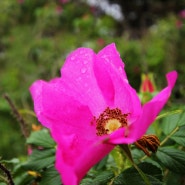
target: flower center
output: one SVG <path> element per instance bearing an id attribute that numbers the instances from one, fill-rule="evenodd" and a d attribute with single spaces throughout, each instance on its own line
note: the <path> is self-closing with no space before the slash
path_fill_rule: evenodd
<path id="1" fill-rule="evenodd" d="M 105 131 L 106 129 L 108 134 L 109 134 L 114 131 L 121 127 L 121 123 L 116 119 L 112 119 L 108 121 L 107 122 L 105 126 Z"/>
<path id="2" fill-rule="evenodd" d="M 121 110 L 117 108 L 113 109 L 110 109 L 109 107 L 105 109 L 103 113 L 101 113 L 99 117 L 97 119 L 95 118 L 96 123 L 96 127 L 97 133 L 95 133 L 99 136 L 109 134 L 116 130 L 120 128 L 128 126 L 127 125 L 127 120 L 128 114 L 122 114 Z"/>

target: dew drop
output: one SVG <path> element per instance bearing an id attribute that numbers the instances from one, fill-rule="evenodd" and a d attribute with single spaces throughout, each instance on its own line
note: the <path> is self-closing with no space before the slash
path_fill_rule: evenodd
<path id="1" fill-rule="evenodd" d="M 119 68 L 120 73 L 121 72 L 123 72 L 123 70 L 121 66 Z"/>
<path id="2" fill-rule="evenodd" d="M 127 83 L 129 83 L 127 79 L 125 79 L 123 80 Z"/>

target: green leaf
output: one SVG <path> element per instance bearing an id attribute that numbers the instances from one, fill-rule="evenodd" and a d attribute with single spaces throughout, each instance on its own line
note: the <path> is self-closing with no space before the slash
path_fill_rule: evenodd
<path id="1" fill-rule="evenodd" d="M 113 184 L 114 185 L 145 185 L 145 183 L 140 175 L 135 168 L 132 167 L 124 171 L 114 179 Z M 162 185 L 162 173 L 161 169 L 154 165 L 153 164 L 144 162 L 145 163 L 140 163 L 138 166 L 143 172 L 146 176 L 151 184 L 152 185 Z"/>
<path id="2" fill-rule="evenodd" d="M 106 156 L 98 163 L 92 168 L 95 170 L 102 170 L 107 167 L 106 166 L 108 159 L 108 155 Z"/>
<path id="3" fill-rule="evenodd" d="M 44 150 L 34 150 L 30 157 L 28 161 L 24 166 L 26 169 L 31 170 L 36 170 L 36 171 L 40 170 L 44 168 L 48 168 L 50 166 L 54 164 L 55 158 L 55 149 L 48 149 Z"/>
<path id="4" fill-rule="evenodd" d="M 142 150 L 138 150 L 138 148 L 134 147 L 133 149 L 132 147 L 132 151 L 133 161 L 134 159 L 135 163 L 139 163 L 141 158 L 145 155 L 143 151 Z"/>
<path id="5" fill-rule="evenodd" d="M 29 175 L 27 172 L 25 172 L 23 173 L 18 176 L 14 177 L 14 181 L 16 185 L 30 185 L 33 181 L 34 177 Z"/>
<path id="6" fill-rule="evenodd" d="M 90 178 L 85 178 L 81 181 L 80 185 L 92 185 L 93 180 Z"/>
<path id="7" fill-rule="evenodd" d="M 10 160 L 2 160 L 2 162 L 7 163 L 13 164 L 17 164 L 21 162 L 20 161 L 18 158 L 14 158 Z"/>
<path id="8" fill-rule="evenodd" d="M 168 115 L 168 116 L 164 118 L 162 123 L 161 126 L 163 132 L 167 135 L 171 133 L 176 127 L 185 125 L 185 112 L 184 110 L 180 110 L 182 111 L 179 111 L 175 114 Z"/>
<path id="9" fill-rule="evenodd" d="M 126 160 L 126 156 L 122 154 L 121 148 L 118 146 L 116 146 L 111 152 L 109 156 L 109 158 L 108 163 L 113 167 L 116 169 L 118 169 L 119 172 L 122 171 L 123 168 L 125 168 L 125 166 L 129 163 L 129 167 L 130 165 L 130 164 L 127 159 Z"/>
<path id="10" fill-rule="evenodd" d="M 183 146 L 185 146 L 185 126 L 181 126 L 183 127 L 180 127 L 178 131 L 174 134 L 171 136 L 171 140 L 172 139 L 178 143 L 179 144 Z"/>
<path id="11" fill-rule="evenodd" d="M 169 172 L 166 177 L 165 180 L 165 185 L 185 185 L 183 184 L 184 174 L 178 174 L 170 172 Z"/>
<path id="12" fill-rule="evenodd" d="M 175 115 L 170 115 L 167 117 L 165 117 L 161 125 L 161 128 L 163 132 L 167 135 L 169 134 L 178 126 L 179 114 L 173 114 Z"/>
<path id="13" fill-rule="evenodd" d="M 40 182 L 39 185 L 47 185 L 45 184 L 50 185 L 60 185 L 62 184 L 61 181 L 59 173 L 58 173 L 54 167 L 53 165 L 52 167 L 48 168 L 42 173 L 42 177 Z"/>
<path id="14" fill-rule="evenodd" d="M 177 149 L 166 147 L 162 147 L 160 148 L 159 148 L 157 153 L 156 154 L 157 157 L 160 162 L 167 168 L 173 172 L 177 173 L 179 174 L 184 173 L 185 169 L 185 152 Z"/>
<path id="15" fill-rule="evenodd" d="M 55 143 L 51 137 L 48 131 L 49 130 L 43 129 L 39 131 L 32 132 L 30 136 L 27 140 L 28 145 L 29 144 L 32 144 L 37 146 L 41 146 L 45 148 L 54 148 L 56 144 Z"/>
<path id="16" fill-rule="evenodd" d="M 104 171 L 102 172 L 97 175 L 96 176 L 92 181 L 92 184 L 95 185 L 104 185 L 108 183 L 109 181 L 110 183 L 110 180 L 114 177 L 114 173 L 111 171 Z"/>
<path id="17" fill-rule="evenodd" d="M 180 116 L 178 123 L 179 126 L 185 126 L 185 111 L 183 111 Z"/>

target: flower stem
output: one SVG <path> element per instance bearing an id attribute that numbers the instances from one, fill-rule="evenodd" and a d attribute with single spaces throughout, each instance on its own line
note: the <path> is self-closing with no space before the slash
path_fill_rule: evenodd
<path id="1" fill-rule="evenodd" d="M 9 94 L 4 94 L 3 96 L 8 103 L 14 115 L 17 119 L 17 120 L 19 123 L 21 128 L 22 134 L 23 134 L 26 139 L 29 135 L 30 134 L 28 129 L 27 124 L 23 118 L 22 116 L 17 109 L 15 105 L 8 95 Z"/>
<path id="2" fill-rule="evenodd" d="M 151 184 L 147 177 L 143 172 L 135 163 L 133 159 L 129 148 L 128 145 L 119 145 L 122 150 L 130 162 L 138 172 L 145 183 L 147 185 L 151 185 Z"/>
<path id="3" fill-rule="evenodd" d="M 178 125 L 173 131 L 172 129 L 172 132 L 168 135 L 166 136 L 164 140 L 160 143 L 160 146 L 164 145 L 172 135 L 174 135 L 179 129 Z"/>

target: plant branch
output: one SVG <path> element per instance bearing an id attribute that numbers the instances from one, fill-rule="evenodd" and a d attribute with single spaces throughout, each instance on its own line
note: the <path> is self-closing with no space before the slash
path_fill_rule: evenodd
<path id="1" fill-rule="evenodd" d="M 145 183 L 147 185 L 151 185 L 151 184 L 147 177 L 139 167 L 137 166 L 132 158 L 131 152 L 130 151 L 128 147 L 128 145 L 118 145 L 123 149 L 121 150 L 125 152 L 124 153 L 134 167 L 138 172 Z"/>
<path id="2" fill-rule="evenodd" d="M 18 122 L 20 123 L 21 130 L 25 138 L 27 138 L 29 135 L 29 133 L 26 122 L 25 121 L 22 116 L 17 109 L 13 102 L 7 94 L 4 94 L 3 96 L 6 100 L 10 106 L 11 109 Z"/>
<path id="3" fill-rule="evenodd" d="M 173 131 L 172 129 L 172 132 L 168 135 L 166 136 L 164 140 L 160 143 L 160 146 L 164 145 L 168 140 L 169 138 L 170 140 L 170 137 L 176 133 L 179 129 L 178 125 Z"/>
<path id="4" fill-rule="evenodd" d="M 8 179 L 7 181 L 6 179 L 2 177 L 3 180 L 6 181 L 7 184 L 10 185 L 14 185 L 14 183 L 10 172 L 5 166 L 0 163 L 0 168 L 6 175 Z"/>

